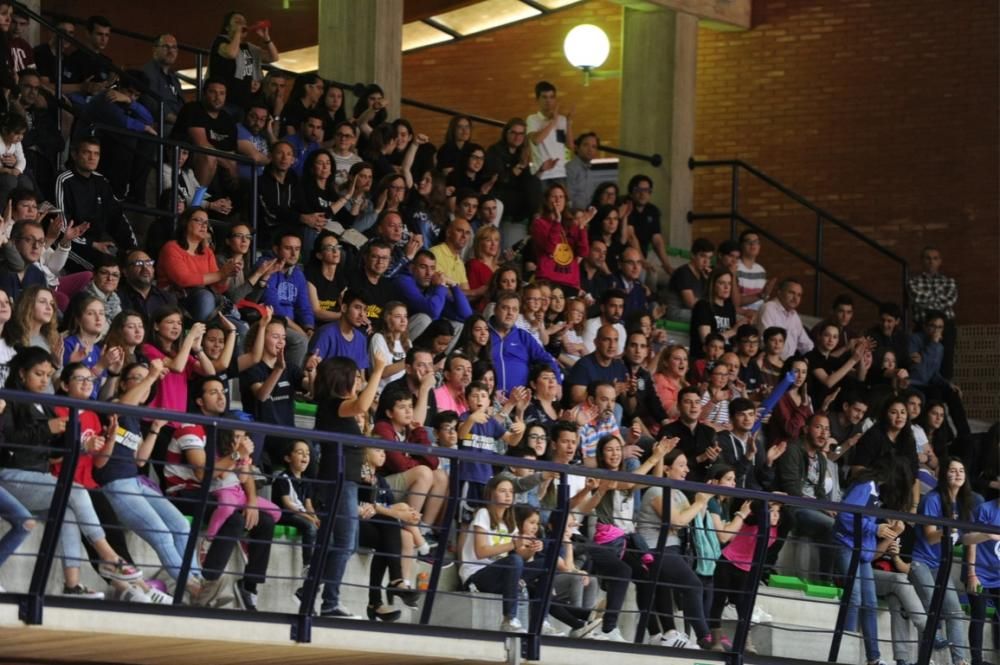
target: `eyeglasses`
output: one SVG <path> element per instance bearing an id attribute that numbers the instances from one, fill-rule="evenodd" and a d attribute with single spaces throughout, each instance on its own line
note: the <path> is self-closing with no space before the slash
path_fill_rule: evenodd
<path id="1" fill-rule="evenodd" d="M 208 219 L 204 220 L 196 219 L 192 219 L 191 218 L 190 223 L 201 226 L 207 226 L 209 223 Z"/>
<path id="2" fill-rule="evenodd" d="M 38 248 L 43 247 L 45 242 L 44 238 L 35 238 L 28 236 L 20 236 L 17 240 L 29 243 L 33 247 Z"/>
<path id="3" fill-rule="evenodd" d="M 478 154 L 473 154 L 469 156 L 469 160 L 472 161 L 483 161 L 485 157 L 484 155 Z"/>
<path id="4" fill-rule="evenodd" d="M 354 138 L 354 134 L 349 132 L 339 132 L 335 135 L 336 137 L 337 138 Z"/>
<path id="5" fill-rule="evenodd" d="M 149 267 L 151 268 L 155 266 L 155 260 L 149 259 L 143 260 L 135 260 L 128 263 L 129 267 L 138 267 L 140 268 L 145 267 Z"/>
<path id="6" fill-rule="evenodd" d="M 249 240 L 253 238 L 253 233 L 235 233 L 231 235 L 231 238 L 241 240 Z"/>
<path id="7" fill-rule="evenodd" d="M 530 441 L 547 441 L 546 435 L 542 434 L 529 434 L 527 438 Z"/>
<path id="8" fill-rule="evenodd" d="M 69 379 L 69 383 L 89 384 L 93 384 L 95 380 L 93 376 L 74 376 Z"/>
<path id="9" fill-rule="evenodd" d="M 103 270 L 97 270 L 97 274 L 103 277 L 118 279 L 122 276 L 120 272 L 113 272 L 101 269 Z"/>

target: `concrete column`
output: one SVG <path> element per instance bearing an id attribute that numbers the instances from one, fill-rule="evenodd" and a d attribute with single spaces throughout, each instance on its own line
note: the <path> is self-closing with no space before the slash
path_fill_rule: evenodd
<path id="1" fill-rule="evenodd" d="M 686 216 L 692 205 L 692 178 L 686 162 L 693 153 L 698 19 L 694 16 L 663 9 L 649 11 L 625 7 L 623 13 L 620 145 L 626 149 L 663 155 L 663 164 L 656 168 L 646 162 L 622 158 L 620 170 L 620 181 L 623 188 L 634 174 L 645 173 L 654 181 L 653 203 L 662 211 L 663 234 L 669 245 L 686 249 L 690 246 L 691 235 Z"/>
<path id="2" fill-rule="evenodd" d="M 351 84 L 358 82 L 377 83 L 384 90 L 390 119 L 399 116 L 399 100 L 401 93 L 401 76 L 403 0 L 323 0 L 318 3 L 319 75 Z"/>
<path id="3" fill-rule="evenodd" d="M 22 37 L 30 44 L 35 45 L 40 44 L 40 29 L 39 24 L 34 21 L 29 21 L 28 34 Z M 41 0 L 22 0 L 23 4 L 30 10 L 39 14 L 41 13 Z"/>

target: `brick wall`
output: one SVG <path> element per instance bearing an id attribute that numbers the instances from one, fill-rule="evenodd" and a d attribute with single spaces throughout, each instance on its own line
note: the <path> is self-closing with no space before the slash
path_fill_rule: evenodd
<path id="1" fill-rule="evenodd" d="M 562 51 L 563 40 L 570 29 L 582 23 L 593 23 L 606 31 L 611 43 L 611 54 L 602 69 L 612 71 L 620 67 L 621 7 L 611 2 L 591 1 L 538 19 L 534 19 L 452 44 L 441 45 L 406 54 L 403 59 L 403 96 L 504 121 L 512 117 L 525 117 L 537 111 L 533 90 L 536 81 L 548 80 L 556 86 L 566 105 L 575 104 L 574 132 L 595 130 L 606 144 L 616 145 L 618 135 L 619 79 L 594 79 L 585 88 L 582 74 L 569 66 Z M 403 115 L 437 144 L 442 141 L 449 117 L 403 106 Z M 473 140 L 488 147 L 499 139 L 499 128 L 473 125 Z"/>
<path id="2" fill-rule="evenodd" d="M 752 163 L 874 238 L 918 267 L 920 247 L 929 243 L 941 246 L 949 272 L 959 277 L 961 289 L 959 316 L 964 323 L 998 322 L 998 178 L 998 3 L 983 0 L 956 4 L 919 0 L 904 3 L 827 0 L 808 3 L 754 0 L 754 29 L 740 33 L 700 32 L 695 149 L 699 157 L 737 157 Z M 842 233 L 831 233 L 824 247 L 834 269 L 883 297 L 898 297 L 898 283 L 886 262 Z M 741 207 L 810 255 L 814 250 L 814 216 L 754 186 L 741 201 Z M 729 197 L 727 177 L 700 175 L 696 180 L 696 208 L 706 209 Z M 804 271 L 777 248 L 765 247 L 768 267 L 779 273 Z M 705 225 L 698 230 L 717 238 L 728 232 L 728 225 Z M 824 281 L 824 301 L 841 288 Z"/>

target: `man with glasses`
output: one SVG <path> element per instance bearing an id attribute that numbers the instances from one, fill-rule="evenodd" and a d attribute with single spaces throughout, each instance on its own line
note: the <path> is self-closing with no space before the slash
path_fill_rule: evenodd
<path id="1" fill-rule="evenodd" d="M 542 362 L 551 367 L 557 378 L 561 381 L 562 374 L 556 361 L 535 339 L 529 332 L 514 325 L 520 313 L 520 296 L 512 291 L 504 291 L 498 294 L 495 312 L 490 322 L 490 345 L 496 378 L 496 389 L 509 393 L 514 388 L 528 385 L 531 366 Z"/>
<path id="2" fill-rule="evenodd" d="M 666 253 L 666 243 L 662 234 L 660 210 L 651 202 L 653 187 L 653 183 L 649 175 L 637 174 L 631 178 L 628 184 L 628 193 L 632 210 L 626 217 L 636 236 L 642 255 L 648 258 L 651 273 L 654 259 L 658 259 L 666 276 L 670 276 L 673 270 Z M 660 280 L 656 279 L 653 285 Z"/>
<path id="3" fill-rule="evenodd" d="M 375 225 L 375 237 L 384 241 L 392 247 L 390 264 L 385 274 L 386 279 L 394 278 L 407 267 L 423 245 L 423 237 L 419 234 L 411 233 L 405 228 L 402 217 L 398 211 L 388 210 L 381 213 Z M 389 187 L 394 188 L 398 186 L 405 190 L 405 186 L 394 183 Z"/>
<path id="4" fill-rule="evenodd" d="M 327 140 L 331 144 L 335 165 L 335 182 L 338 189 L 344 188 L 348 182 L 350 169 L 353 165 L 362 161 L 361 157 L 356 153 L 355 148 L 357 137 L 357 129 L 350 121 L 342 121 L 335 126 L 332 139 Z"/>
<path id="5" fill-rule="evenodd" d="M 252 158 L 256 165 L 255 169 L 258 176 L 262 175 L 266 165 L 270 163 L 270 146 L 277 141 L 264 101 L 252 101 L 246 112 L 243 122 L 237 124 L 237 153 Z M 252 174 L 250 165 L 241 163 L 238 168 L 239 176 L 241 183 L 249 183 Z"/>
<path id="6" fill-rule="evenodd" d="M 150 94 L 143 94 L 139 101 L 157 118 L 159 111 L 159 103 L 152 95 L 158 96 L 162 100 L 165 125 L 164 134 L 169 135 L 184 103 L 180 81 L 174 69 L 178 55 L 178 43 L 176 37 L 168 33 L 158 35 L 153 47 L 152 59 L 143 66 L 143 71 L 148 80 Z"/>
<path id="7" fill-rule="evenodd" d="M 634 316 L 641 313 L 650 313 L 651 308 L 649 288 L 640 280 L 644 262 L 640 250 L 628 246 L 623 252 L 618 263 L 618 271 L 612 276 L 612 287 L 625 293 L 624 310 L 624 319 L 629 320 Z"/>
<path id="8" fill-rule="evenodd" d="M 119 280 L 118 295 L 121 301 L 122 309 L 138 312 L 144 316 L 148 326 L 155 312 L 164 307 L 178 305 L 175 295 L 159 288 L 154 282 L 155 272 L 155 261 L 142 249 L 135 249 L 126 253 L 122 273 L 123 279 Z"/>
<path id="9" fill-rule="evenodd" d="M 37 264 L 41 257 L 46 242 L 45 233 L 41 224 L 36 221 L 23 221 L 15 224 L 11 235 L 14 246 L 23 263 L 21 269 L 5 268 L 0 273 L 0 287 L 13 302 L 24 289 L 33 285 L 46 286 L 46 276 Z"/>
<path id="10" fill-rule="evenodd" d="M 67 309 L 67 316 L 72 317 L 77 310 L 80 303 L 87 297 L 94 297 L 100 300 L 105 306 L 105 329 L 102 333 L 106 333 L 111 321 L 122 311 L 122 301 L 117 292 L 122 274 L 122 269 L 112 257 L 103 257 L 95 268 L 92 280 L 79 292 L 72 298 Z"/>
<path id="11" fill-rule="evenodd" d="M 391 263 L 391 246 L 383 240 L 375 239 L 365 245 L 361 253 L 360 270 L 349 271 L 347 278 L 347 284 L 349 289 L 358 293 L 367 306 L 367 315 L 370 320 L 378 320 L 381 316 L 383 307 L 391 300 L 396 299 L 397 295 L 385 275 Z"/>
<path id="12" fill-rule="evenodd" d="M 286 321 L 286 340 L 285 357 L 289 365 L 302 366 L 305 360 L 308 343 L 315 329 L 315 317 L 309 297 L 308 284 L 302 269 L 298 264 L 302 249 L 302 238 L 294 229 L 287 228 L 276 234 L 272 250 L 274 256 L 281 261 L 281 267 L 267 278 L 259 302 L 263 305 L 273 307 L 274 315 L 284 317 Z M 273 258 L 264 256 L 255 268 L 255 272 L 260 270 Z"/>

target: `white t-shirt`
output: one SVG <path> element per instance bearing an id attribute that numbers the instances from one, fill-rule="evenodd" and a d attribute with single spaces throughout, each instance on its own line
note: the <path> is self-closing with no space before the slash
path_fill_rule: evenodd
<path id="1" fill-rule="evenodd" d="M 462 549 L 462 564 L 460 570 L 460 577 L 464 583 L 478 571 L 492 563 L 506 556 L 506 554 L 502 554 L 489 558 L 477 558 L 475 549 L 476 529 L 488 534 L 489 545 L 494 546 L 510 542 L 517 531 L 509 532 L 505 524 L 501 522 L 496 528 L 492 527 L 489 513 L 486 508 L 480 508 L 475 513 Z"/>
<path id="2" fill-rule="evenodd" d="M 543 162 L 554 157 L 558 160 L 553 168 L 542 173 L 539 177 L 541 181 L 566 177 L 566 132 L 568 124 L 565 116 L 559 115 L 556 126 L 539 145 L 530 141 L 532 157 L 531 170 L 533 174 L 537 173 Z M 549 123 L 549 119 L 538 112 L 529 116 L 526 121 L 528 134 L 539 131 Z M 562 141 L 558 140 L 560 136 L 564 137 Z"/>
<path id="3" fill-rule="evenodd" d="M 371 359 L 375 358 L 377 353 L 391 358 L 391 364 L 405 360 L 406 352 L 401 341 L 396 340 L 391 351 L 388 346 L 385 336 L 381 333 L 376 333 L 371 338 L 369 350 L 369 355 Z M 379 387 L 379 393 L 383 390 L 387 384 L 400 378 L 405 374 L 405 370 L 401 370 L 392 375 L 384 376 L 380 382 Z"/>
<path id="4" fill-rule="evenodd" d="M 353 165 L 362 161 L 361 157 L 353 152 L 346 156 L 342 156 L 331 151 L 333 155 L 335 164 L 335 171 L 334 173 L 335 183 L 338 188 L 342 188 L 346 186 L 348 182 L 350 169 Z"/>

